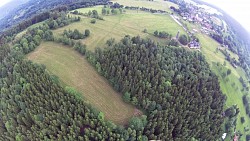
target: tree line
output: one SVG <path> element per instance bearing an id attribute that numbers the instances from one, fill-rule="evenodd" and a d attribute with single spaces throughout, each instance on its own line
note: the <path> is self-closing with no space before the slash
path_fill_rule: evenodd
<path id="1" fill-rule="evenodd" d="M 70 30 L 64 30 L 63 35 L 64 36 L 68 37 L 68 38 L 76 40 L 81 39 L 88 38 L 86 37 L 90 36 L 90 31 L 91 30 L 87 29 L 82 33 L 77 29 L 76 29 L 73 31 L 69 29 Z"/>

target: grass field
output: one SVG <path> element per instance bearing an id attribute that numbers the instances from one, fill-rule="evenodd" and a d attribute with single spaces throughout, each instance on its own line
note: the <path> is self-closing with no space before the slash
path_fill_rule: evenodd
<path id="1" fill-rule="evenodd" d="M 250 125 L 250 119 L 247 115 L 243 104 L 242 97 L 246 92 L 242 92 L 241 89 L 242 89 L 242 85 L 239 80 L 240 75 L 241 76 L 245 79 L 246 79 L 245 73 L 243 69 L 239 67 L 238 68 L 234 68 L 229 62 L 225 60 L 225 58 L 225 56 L 220 52 L 216 53 L 216 49 L 219 45 L 218 43 L 206 35 L 200 34 L 197 35 L 198 39 L 199 38 L 202 45 L 202 49 L 201 50 L 204 55 L 205 55 L 206 59 L 210 65 L 210 67 L 214 73 L 218 76 L 220 84 L 221 89 L 224 95 L 225 93 L 227 97 L 226 105 L 225 108 L 229 107 L 235 104 L 239 107 L 240 111 L 239 115 L 238 116 L 236 130 L 240 130 L 244 135 L 242 138 L 245 139 L 245 135 L 244 129 L 247 125 Z M 225 80 L 227 79 L 222 77 L 222 72 L 226 72 L 228 70 L 226 69 L 231 69 L 232 73 L 228 76 L 227 75 L 228 81 Z M 221 69 L 216 64 L 218 61 L 220 64 L 224 64 L 224 60 L 226 62 L 226 66 L 222 66 Z M 244 117 L 246 121 L 243 125 L 240 120 L 241 117 Z M 231 56 L 238 57 L 237 55 L 230 52 Z M 234 87 L 233 83 L 235 83 Z"/>
<path id="2" fill-rule="evenodd" d="M 110 16 L 104 16 L 104 21 L 97 20 L 96 24 L 90 24 L 91 18 L 83 17 L 82 15 L 82 21 L 74 23 L 59 29 L 53 31 L 55 35 L 60 36 L 65 29 L 77 29 L 83 32 L 85 29 L 89 29 L 91 32 L 91 36 L 81 41 L 86 44 L 88 49 L 93 51 L 97 47 L 101 47 L 107 42 L 105 41 L 111 38 L 115 38 L 117 42 L 126 35 L 136 36 L 139 35 L 142 37 L 148 37 L 162 44 L 166 44 L 167 40 L 157 38 L 152 35 L 155 30 L 161 31 L 165 31 L 172 34 L 174 36 L 176 35 L 178 30 L 179 30 L 181 34 L 186 34 L 182 27 L 172 20 L 172 19 L 169 15 L 157 14 L 152 14 L 147 12 L 139 11 L 139 12 L 131 10 L 127 10 L 125 14 L 114 15 Z M 84 13 L 90 10 L 96 9 L 100 13 L 102 6 L 81 9 L 77 10 Z M 148 33 L 143 33 L 142 31 L 147 28 Z"/>
<path id="3" fill-rule="evenodd" d="M 40 63 L 46 65 L 48 71 L 53 74 L 57 75 L 62 83 L 73 87 L 77 90 L 82 93 L 85 99 L 92 105 L 105 114 L 105 118 L 112 121 L 117 124 L 126 124 L 129 119 L 134 115 L 136 109 L 132 105 L 124 103 L 122 99 L 120 94 L 113 90 L 113 89 L 105 79 L 97 73 L 97 71 L 89 64 L 85 58 L 76 52 L 71 48 L 63 46 L 63 45 L 51 42 L 44 42 L 33 52 L 28 55 L 27 58 L 37 63 Z"/>
<path id="4" fill-rule="evenodd" d="M 152 1 L 144 0 L 111 0 L 112 2 L 116 2 L 125 6 L 134 6 L 143 7 L 155 9 L 160 10 L 164 10 L 168 12 L 173 12 L 170 10 L 170 6 L 174 6 L 174 7 L 178 8 L 179 6 L 171 2 L 162 0 L 156 0 Z"/>

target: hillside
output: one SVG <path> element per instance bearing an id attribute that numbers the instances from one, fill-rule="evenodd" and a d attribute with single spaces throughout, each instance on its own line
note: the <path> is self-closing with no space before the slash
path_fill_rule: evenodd
<path id="1" fill-rule="evenodd" d="M 9 15 L 7 14 L 12 12 L 10 11 L 12 11 L 16 8 L 25 3 L 29 1 L 27 0 L 20 0 L 17 2 L 13 0 L 11 1 L 10 2 L 6 4 L 1 7 L 0 6 L 0 10 L 3 12 L 0 12 L 0 20 L 6 16 Z"/>
<path id="2" fill-rule="evenodd" d="M 171 2 L 158 0 L 152 1 L 118 0 L 100 5 L 104 1 L 91 2 L 79 0 L 75 1 L 61 1 L 60 6 L 65 6 L 61 12 L 61 9 L 46 11 L 55 8 L 58 1 L 34 1 L 29 4 L 45 12 L 46 18 L 37 16 L 34 23 L 29 19 L 1 35 L 0 62 L 0 96 L 1 100 L 0 111 L 0 140 L 140 140 L 144 141 L 151 140 L 220 140 L 223 133 L 227 133 L 226 141 L 231 140 L 237 136 L 241 140 L 247 140 L 250 135 L 249 127 L 250 123 L 250 112 L 246 109 L 250 107 L 247 73 L 242 65 L 242 56 L 219 43 L 212 35 L 204 32 L 202 26 L 195 22 L 188 22 L 178 14 L 178 10 L 183 10 L 183 4 L 175 4 Z M 22 15 L 20 21 L 35 13 L 31 11 Z"/>
<path id="3" fill-rule="evenodd" d="M 65 7 L 69 9 L 73 8 L 73 7 L 89 5 L 95 5 L 99 3 L 105 3 L 108 1 L 106 0 L 52 0 L 54 1 L 48 0 L 32 0 L 22 4 L 18 5 L 18 6 L 7 14 L 4 18 L 0 20 L 0 30 L 1 32 L 5 29 L 15 25 L 20 22 L 24 20 L 26 20 L 36 15 L 38 15 L 44 12 L 49 11 L 55 8 L 61 7 Z M 22 0 L 24 1 L 26 0 Z"/>

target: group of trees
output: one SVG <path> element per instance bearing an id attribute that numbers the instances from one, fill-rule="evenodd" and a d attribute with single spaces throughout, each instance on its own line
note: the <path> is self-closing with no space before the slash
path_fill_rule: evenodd
<path id="1" fill-rule="evenodd" d="M 68 37 L 68 38 L 76 40 L 81 39 L 83 39 L 89 36 L 90 36 L 90 31 L 91 30 L 87 29 L 83 32 L 85 33 L 81 33 L 78 29 L 76 29 L 73 31 L 69 29 L 70 30 L 64 30 L 63 35 L 64 36 Z"/>
<path id="2" fill-rule="evenodd" d="M 71 39 L 65 36 L 61 37 L 55 38 L 55 42 L 62 43 L 64 44 L 62 45 L 68 45 L 66 46 L 72 47 L 81 54 L 84 55 L 85 55 L 86 51 L 86 45 L 83 44 L 79 41 L 76 42 L 74 39 Z"/>
<path id="3" fill-rule="evenodd" d="M 203 55 L 198 52 L 189 52 L 183 48 L 167 47 L 159 47 L 156 43 L 149 39 L 142 39 L 139 37 L 132 37 L 127 36 L 118 43 L 104 50 L 96 49 L 95 53 L 87 52 L 86 56 L 90 63 L 94 65 L 101 74 L 106 77 L 116 90 L 124 94 L 123 99 L 127 102 L 131 103 L 147 112 L 147 123 L 142 131 L 140 121 L 137 121 L 139 125 L 135 127 L 139 133 L 145 135 L 150 139 L 171 140 L 189 140 L 193 139 L 204 140 L 215 140 L 220 138 L 223 132 L 222 127 L 223 121 L 223 106 L 226 100 L 225 96 L 221 93 L 216 75 L 211 72 L 208 65 Z"/>
<path id="4" fill-rule="evenodd" d="M 246 112 L 250 118 L 250 96 L 248 95 L 244 95 L 243 98 L 243 102 L 245 106 L 246 110 Z"/>
<path id="5" fill-rule="evenodd" d="M 131 6 L 125 6 L 125 9 L 135 10 L 139 10 L 153 13 L 167 13 L 167 12 L 163 10 L 159 10 L 155 9 L 142 7 L 140 8 L 141 7 Z"/>
<path id="6" fill-rule="evenodd" d="M 57 16 L 59 17 L 55 19 L 51 18 L 44 23 L 47 23 L 50 29 L 55 29 L 68 25 L 73 22 L 77 22 L 81 20 L 82 19 L 78 16 L 79 17 L 73 17 L 69 15 L 66 14 L 68 13 L 62 13 L 62 14 Z"/>
<path id="7" fill-rule="evenodd" d="M 113 8 L 111 10 L 108 8 L 102 8 L 102 15 L 107 15 L 111 14 L 116 15 L 119 13 L 122 14 L 123 13 L 123 9 L 121 8 L 117 9 Z"/>
<path id="8" fill-rule="evenodd" d="M 230 53 L 225 49 L 220 49 L 221 52 L 225 55 L 225 59 L 229 61 L 231 64 L 236 65 L 240 65 L 240 64 L 236 59 L 231 57 Z"/>
<path id="9" fill-rule="evenodd" d="M 25 54 L 26 54 L 32 51 L 38 46 L 39 46 L 42 40 L 42 39 L 46 41 L 53 41 L 54 39 L 53 33 L 49 28 L 49 27 L 45 22 L 44 24 L 40 26 L 35 28 L 29 29 L 27 34 L 26 34 L 20 39 L 15 42 L 13 48 L 14 49 Z"/>
<path id="10" fill-rule="evenodd" d="M 172 38 L 172 34 L 170 34 L 164 31 L 162 31 L 158 32 L 157 29 L 154 33 L 154 36 L 161 38 L 166 38 L 171 39 Z"/>
<path id="11" fill-rule="evenodd" d="M 237 115 L 238 117 L 239 112 L 240 112 L 238 107 L 236 106 L 238 105 L 234 105 L 225 110 L 224 115 L 226 117 L 225 120 L 225 125 L 226 133 L 233 138 L 234 136 L 234 132 L 236 129 Z"/>
<path id="12" fill-rule="evenodd" d="M 87 14 L 87 16 L 93 18 L 101 20 L 104 20 L 103 17 L 102 17 L 99 15 L 97 10 L 91 10 L 93 11 L 90 10 Z"/>

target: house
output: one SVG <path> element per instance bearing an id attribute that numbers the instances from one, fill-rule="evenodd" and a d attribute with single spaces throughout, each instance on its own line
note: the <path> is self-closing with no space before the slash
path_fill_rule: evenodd
<path id="1" fill-rule="evenodd" d="M 238 141 L 238 139 L 239 137 L 235 134 L 233 141 Z"/>
<path id="2" fill-rule="evenodd" d="M 226 137 L 227 133 L 224 133 L 222 136 L 223 141 Z"/>
<path id="3" fill-rule="evenodd" d="M 237 68 L 237 65 L 234 63 L 232 63 L 232 66 L 235 68 Z"/>
<path id="4" fill-rule="evenodd" d="M 198 30 L 194 29 L 193 30 L 195 33 L 199 31 Z"/>
<path id="5" fill-rule="evenodd" d="M 192 40 L 194 41 L 191 41 L 188 45 L 189 48 L 192 49 L 200 49 L 200 43 L 196 41 Z"/>

